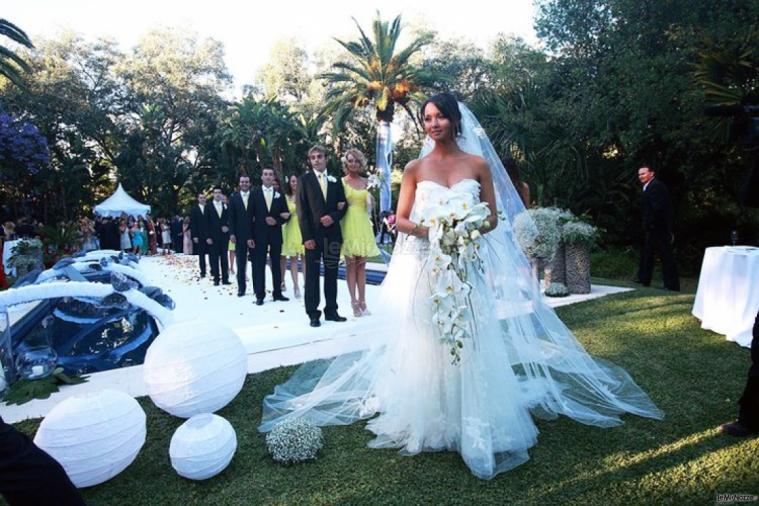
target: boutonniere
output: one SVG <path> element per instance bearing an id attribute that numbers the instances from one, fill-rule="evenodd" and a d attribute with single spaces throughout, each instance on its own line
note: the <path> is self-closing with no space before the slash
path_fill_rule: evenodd
<path id="1" fill-rule="evenodd" d="M 335 183 L 337 181 L 335 177 L 331 175 L 327 175 L 327 178 L 328 182 L 333 183 Z"/>
<path id="2" fill-rule="evenodd" d="M 273 196 L 274 199 L 280 198 L 281 194 L 276 191 L 274 191 Z"/>

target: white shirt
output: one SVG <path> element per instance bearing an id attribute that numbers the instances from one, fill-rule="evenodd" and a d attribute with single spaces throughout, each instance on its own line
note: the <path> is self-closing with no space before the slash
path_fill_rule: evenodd
<path id="1" fill-rule="evenodd" d="M 220 201 L 218 201 L 218 202 L 214 200 L 213 202 L 216 210 L 220 216 L 223 210 L 223 203 Z"/>
<path id="2" fill-rule="evenodd" d="M 203 213 L 204 215 L 204 205 L 198 204 L 202 215 Z"/>
<path id="3" fill-rule="evenodd" d="M 644 184 L 643 189 L 644 193 L 646 191 L 647 187 L 651 182 L 655 178 L 651 178 L 648 182 Z"/>

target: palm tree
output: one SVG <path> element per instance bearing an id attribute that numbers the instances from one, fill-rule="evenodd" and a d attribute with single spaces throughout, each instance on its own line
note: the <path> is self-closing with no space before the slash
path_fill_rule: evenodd
<path id="1" fill-rule="evenodd" d="M 420 87 L 433 83 L 433 76 L 410 64 L 409 59 L 431 40 L 431 35 L 424 35 L 416 38 L 404 49 L 396 52 L 396 47 L 401 31 L 401 15 L 397 16 L 391 24 L 382 21 L 378 11 L 372 25 L 373 37 L 369 38 L 355 19 L 360 35 L 359 40 L 347 42 L 335 39 L 348 53 L 349 60 L 332 64 L 333 71 L 320 75 L 330 86 L 325 95 L 326 104 L 323 114 L 332 116 L 334 125 L 337 130 L 341 129 L 350 116 L 359 109 L 370 106 L 374 107 L 377 121 L 376 162 L 383 182 L 380 191 L 380 211 L 391 210 L 390 178 L 390 169 L 392 162 L 392 143 L 390 125 L 393 121 L 396 105 L 402 107 L 416 123 L 415 117 L 409 107 L 409 100 L 422 98 Z"/>
<path id="2" fill-rule="evenodd" d="M 18 87 L 24 88 L 25 84 L 20 71 L 30 72 L 31 68 L 23 59 L 14 52 L 3 45 L 0 45 L 0 75 L 5 77 Z M 24 46 L 30 49 L 34 47 L 31 41 L 23 30 L 12 23 L 4 19 L 0 19 L 0 34 L 10 39 L 14 42 Z"/>

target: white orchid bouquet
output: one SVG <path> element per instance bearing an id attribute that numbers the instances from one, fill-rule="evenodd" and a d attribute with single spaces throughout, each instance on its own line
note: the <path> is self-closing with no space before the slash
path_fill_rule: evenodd
<path id="1" fill-rule="evenodd" d="M 488 218 L 491 213 L 488 204 L 483 202 L 474 204 L 465 195 L 442 201 L 430 213 L 432 217 L 423 221 L 423 225 L 429 226 L 432 294 L 430 298 L 433 310 L 432 322 L 439 328 L 441 342 L 450 347 L 454 365 L 460 361 L 460 353 L 466 339 L 471 338 L 473 330 L 471 326 L 473 315 L 470 296 L 473 285 L 468 281 L 470 272 L 484 273 L 484 265 L 479 253 L 482 237 L 481 231 L 489 226 Z"/>

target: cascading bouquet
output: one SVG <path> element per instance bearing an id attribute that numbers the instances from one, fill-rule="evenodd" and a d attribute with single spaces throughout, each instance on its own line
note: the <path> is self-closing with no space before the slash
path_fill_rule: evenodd
<path id="1" fill-rule="evenodd" d="M 441 342 L 449 346 L 454 365 L 460 361 L 460 352 L 464 345 L 464 340 L 472 337 L 473 312 L 470 296 L 472 285 L 468 280 L 470 272 L 484 273 L 483 262 L 479 254 L 481 239 L 481 230 L 489 226 L 487 219 L 490 214 L 489 205 L 484 202 L 474 204 L 465 196 L 451 198 L 441 203 L 429 213 L 432 217 L 424 220 L 422 224 L 429 227 L 432 294 L 430 298 L 433 310 L 432 322 L 439 328 Z"/>

